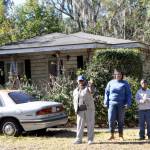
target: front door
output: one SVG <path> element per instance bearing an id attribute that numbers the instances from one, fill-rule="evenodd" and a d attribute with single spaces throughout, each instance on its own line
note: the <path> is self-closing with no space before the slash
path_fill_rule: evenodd
<path id="1" fill-rule="evenodd" d="M 4 69 L 4 62 L 2 61 L 0 61 L 0 85 L 4 85 L 5 83 Z"/>

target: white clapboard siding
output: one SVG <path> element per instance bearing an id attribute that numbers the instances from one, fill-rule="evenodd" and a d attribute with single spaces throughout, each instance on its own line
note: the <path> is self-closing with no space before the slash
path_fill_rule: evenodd
<path id="1" fill-rule="evenodd" d="M 32 80 L 42 79 L 46 79 L 47 81 L 48 77 L 48 59 L 46 55 L 38 54 L 40 55 L 32 55 L 32 58 L 30 59 L 31 61 L 31 76 Z"/>

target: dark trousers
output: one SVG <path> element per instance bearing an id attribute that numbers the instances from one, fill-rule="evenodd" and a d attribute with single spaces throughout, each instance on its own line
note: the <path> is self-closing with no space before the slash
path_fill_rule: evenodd
<path id="1" fill-rule="evenodd" d="M 117 120 L 118 126 L 118 132 L 121 134 L 123 134 L 124 118 L 125 114 L 124 107 L 123 105 L 117 104 L 110 104 L 108 110 L 108 114 L 109 128 L 111 133 L 114 133 L 115 128 L 115 124 Z"/>
<path id="2" fill-rule="evenodd" d="M 140 130 L 139 135 L 141 138 L 145 138 L 145 122 L 147 126 L 147 136 L 150 137 L 150 109 L 147 110 L 139 110 L 139 124 Z"/>

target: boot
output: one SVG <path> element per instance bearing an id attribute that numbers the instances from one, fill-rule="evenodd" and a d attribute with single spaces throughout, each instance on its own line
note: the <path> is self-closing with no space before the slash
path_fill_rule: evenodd
<path id="1" fill-rule="evenodd" d="M 119 133 L 119 138 L 122 142 L 124 140 L 123 135 L 123 133 Z"/>
<path id="2" fill-rule="evenodd" d="M 115 133 L 111 133 L 111 135 L 109 139 L 107 140 L 114 140 L 115 139 L 114 134 Z"/>

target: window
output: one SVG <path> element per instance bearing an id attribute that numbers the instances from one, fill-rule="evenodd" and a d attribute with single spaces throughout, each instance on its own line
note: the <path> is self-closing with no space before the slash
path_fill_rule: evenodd
<path id="1" fill-rule="evenodd" d="M 77 56 L 77 68 L 79 68 L 83 69 L 83 56 Z"/>
<path id="2" fill-rule="evenodd" d="M 0 84 L 3 85 L 5 84 L 5 80 L 4 67 L 4 62 L 2 61 L 0 61 Z"/>
<path id="3" fill-rule="evenodd" d="M 19 76 L 24 75 L 24 71 L 25 73 L 24 69 L 25 67 L 24 66 L 24 62 L 23 61 L 20 61 L 16 62 L 6 62 L 5 67 L 6 71 L 5 69 L 6 76 L 5 77 L 7 82 L 8 80 L 8 78 L 10 74 L 10 72 L 15 73 L 17 73 Z"/>
<path id="4" fill-rule="evenodd" d="M 31 63 L 29 59 L 26 59 L 25 62 L 25 74 L 27 78 L 27 79 L 31 79 Z"/>
<path id="5" fill-rule="evenodd" d="M 57 59 L 56 55 L 51 55 L 48 62 L 48 70 L 50 75 L 57 76 Z"/>
<path id="6" fill-rule="evenodd" d="M 28 103 L 29 102 L 38 101 L 38 99 L 34 98 L 36 97 L 31 96 L 26 93 L 19 91 L 14 91 L 16 92 L 12 92 L 8 93 L 8 94 L 16 104 Z"/>
<path id="7" fill-rule="evenodd" d="M 0 107 L 3 107 L 4 106 L 2 98 L 0 96 Z"/>

